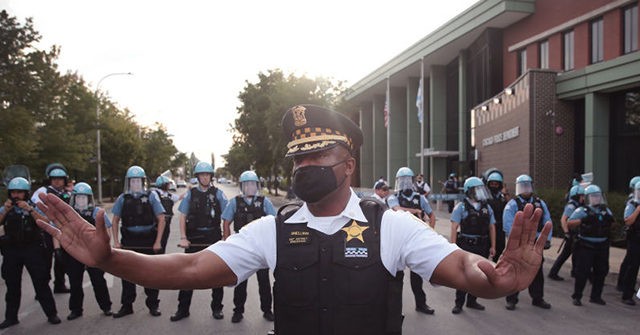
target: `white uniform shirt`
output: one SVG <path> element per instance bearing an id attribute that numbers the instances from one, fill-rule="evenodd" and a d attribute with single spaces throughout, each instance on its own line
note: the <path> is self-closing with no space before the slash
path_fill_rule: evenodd
<path id="1" fill-rule="evenodd" d="M 435 269 L 442 259 L 459 248 L 454 244 L 450 244 L 447 240 L 409 213 L 389 210 L 384 213 L 382 220 L 380 236 L 381 242 L 381 259 L 384 266 L 393 276 L 408 267 L 424 279 L 429 281 Z M 219 241 L 206 249 L 215 253 L 227 264 L 241 282 L 247 279 L 258 270 L 267 267 L 273 271 L 276 266 L 276 225 L 274 216 L 265 216 L 243 227 L 238 234 L 233 234 L 225 241 Z M 341 229 L 351 219 L 363 222 L 367 221 L 359 205 L 360 200 L 352 190 L 348 204 L 340 215 L 328 217 L 315 217 L 309 210 L 306 203 L 284 223 L 297 223 L 308 222 L 308 227 L 328 235 L 332 235 Z"/>

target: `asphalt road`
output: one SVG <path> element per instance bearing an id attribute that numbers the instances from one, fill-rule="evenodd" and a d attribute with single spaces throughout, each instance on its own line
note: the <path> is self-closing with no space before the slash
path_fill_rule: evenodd
<path id="1" fill-rule="evenodd" d="M 573 281 L 567 280 L 560 282 L 545 280 L 545 299 L 553 305 L 549 311 L 532 306 L 527 291 L 520 293 L 520 302 L 514 312 L 504 309 L 504 299 L 487 300 L 479 299 L 486 307 L 486 311 L 464 310 L 460 315 L 454 315 L 450 312 L 454 302 L 455 290 L 445 287 L 434 287 L 429 284 L 424 284 L 427 295 L 427 303 L 436 310 L 435 315 L 416 314 L 413 296 L 408 282 L 409 272 L 406 270 L 403 298 L 405 316 L 403 334 L 504 334 L 516 332 L 520 335 L 529 334 L 559 334 L 566 333 L 586 335 L 590 334 L 633 333 L 640 329 L 640 306 L 630 307 L 620 303 L 620 295 L 611 284 L 611 280 L 607 281 L 603 297 L 607 302 L 606 307 L 588 303 L 588 298 L 583 298 L 583 307 L 572 306 L 570 295 L 573 289 Z M 224 306 L 224 320 L 214 320 L 211 316 L 210 305 L 210 290 L 194 291 L 190 317 L 177 322 L 170 322 L 169 317 L 176 311 L 178 291 L 160 291 L 160 317 L 152 317 L 144 304 L 144 291 L 138 287 L 138 298 L 134 304 L 134 314 L 120 319 L 103 316 L 95 301 L 89 280 L 85 274 L 84 316 L 71 322 L 66 320 L 68 312 L 68 294 L 56 294 L 55 298 L 62 323 L 58 325 L 49 325 L 34 295 L 30 278 L 25 270 L 23 277 L 22 305 L 19 313 L 20 324 L 4 330 L 0 334 L 137 334 L 266 334 L 274 324 L 263 319 L 260 309 L 255 276 L 249 279 L 245 318 L 238 324 L 231 324 L 233 289 L 225 287 Z M 115 313 L 120 307 L 121 280 L 106 274 Z M 183 252 L 176 246 L 179 238 L 178 218 L 174 217 L 171 227 L 171 235 L 168 248 L 170 252 Z M 438 212 L 437 230 L 446 236 L 448 229 L 448 219 L 445 214 Z M 221 185 L 228 198 L 238 193 L 238 187 L 234 185 Z M 277 208 L 286 201 L 281 197 L 271 199 Z M 560 274 L 568 279 L 569 268 L 566 263 Z M 6 288 L 3 280 L 0 284 L 0 295 L 4 295 Z M 4 315 L 5 305 L 0 304 L 0 316 Z M 545 262 L 545 275 L 552 263 Z M 589 296 L 590 288 L 588 284 L 584 295 Z"/>

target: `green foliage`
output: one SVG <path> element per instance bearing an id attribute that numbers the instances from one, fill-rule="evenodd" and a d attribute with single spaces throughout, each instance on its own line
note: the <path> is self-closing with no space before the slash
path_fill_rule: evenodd
<path id="1" fill-rule="evenodd" d="M 74 73 L 60 74 L 56 63 L 60 47 L 54 46 L 48 51 L 37 50 L 34 46 L 40 39 L 39 33 L 35 31 L 31 18 L 22 24 L 3 9 L 0 13 L 0 169 L 12 164 L 23 164 L 29 166 L 33 179 L 44 178 L 44 167 L 51 162 L 61 162 L 67 167 L 72 178 L 95 183 L 96 169 L 96 126 L 100 126 L 103 178 L 109 181 L 110 187 L 105 188 L 105 193 L 121 191 L 119 182 L 128 167 L 134 164 L 142 165 L 150 176 L 154 176 L 167 169 L 181 167 L 187 163 L 187 155 L 178 152 L 164 126 L 157 123 L 153 129 L 145 129 L 136 124 L 130 111 L 118 109 L 109 99 L 91 90 L 80 76 Z M 95 118 L 98 105 L 100 113 L 100 122 Z"/>
<path id="2" fill-rule="evenodd" d="M 242 104 L 238 109 L 238 116 L 233 127 L 234 134 L 232 147 L 224 157 L 227 163 L 226 168 L 228 172 L 237 177 L 242 172 L 249 169 L 254 169 L 259 176 L 266 177 L 278 175 L 289 177 L 291 170 L 291 162 L 283 159 L 286 147 L 286 143 L 283 139 L 280 123 L 284 112 L 290 107 L 297 104 L 315 104 L 335 108 L 339 96 L 344 90 L 341 82 L 336 83 L 326 78 L 311 79 L 304 76 L 285 75 L 281 70 L 277 69 L 258 74 L 258 81 L 254 83 L 247 82 L 243 91 L 238 95 Z"/>

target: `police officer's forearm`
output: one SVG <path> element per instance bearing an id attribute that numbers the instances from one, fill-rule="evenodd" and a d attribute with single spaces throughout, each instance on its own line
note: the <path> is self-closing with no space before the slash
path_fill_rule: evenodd
<path id="1" fill-rule="evenodd" d="M 488 260 L 479 255 L 461 250 L 456 250 L 448 256 L 444 258 L 436 268 L 433 274 L 431 281 L 433 284 L 442 285 L 467 292 L 477 297 L 492 299 L 508 295 L 513 292 L 507 291 L 503 288 L 497 287 L 491 284 L 478 265 L 481 262 L 489 262 Z"/>
<path id="2" fill-rule="evenodd" d="M 226 240 L 230 235 L 230 225 L 231 221 L 227 220 L 223 220 L 223 240 Z"/>
<path id="3" fill-rule="evenodd" d="M 637 218 L 640 213 L 640 206 L 637 206 L 633 212 L 632 213 L 632 214 L 625 218 L 624 221 L 625 225 L 626 225 L 630 226 L 634 224 Z"/>
<path id="4" fill-rule="evenodd" d="M 430 215 L 429 216 L 429 226 L 433 229 L 435 229 L 436 219 L 434 212 L 432 211 Z"/>
<path id="5" fill-rule="evenodd" d="M 119 227 L 120 217 L 116 215 L 113 215 L 112 224 L 112 234 L 114 243 L 119 243 Z"/>
<path id="6" fill-rule="evenodd" d="M 568 222 L 568 217 L 566 215 L 562 215 L 561 220 L 561 226 L 565 234 L 568 233 L 569 229 Z"/>
<path id="7" fill-rule="evenodd" d="M 581 220 L 579 219 L 575 219 L 573 220 L 569 220 L 567 221 L 567 225 L 569 229 L 573 228 L 577 226 L 581 223 Z"/>
<path id="8" fill-rule="evenodd" d="M 157 244 L 161 243 L 162 238 L 166 225 L 165 218 L 163 213 L 162 213 L 157 216 L 156 217 L 158 223 L 157 228 L 157 232 L 155 242 Z"/>
<path id="9" fill-rule="evenodd" d="M 204 289 L 220 287 L 235 284 L 237 280 L 236 276 L 221 258 L 208 250 L 188 254 L 177 253 L 158 255 L 148 255 L 121 249 L 112 249 L 110 257 L 98 267 L 116 276 L 145 287 L 160 289 Z"/>
<path id="10" fill-rule="evenodd" d="M 491 224 L 490 227 L 489 231 L 490 241 L 490 247 L 495 250 L 496 246 L 496 231 L 495 224 Z"/>
<path id="11" fill-rule="evenodd" d="M 458 223 L 453 221 L 451 221 L 450 241 L 450 242 L 454 244 L 457 242 L 457 237 Z"/>
<path id="12" fill-rule="evenodd" d="M 180 234 L 182 240 L 182 238 L 186 239 L 186 219 L 184 214 L 183 213 L 180 217 Z"/>

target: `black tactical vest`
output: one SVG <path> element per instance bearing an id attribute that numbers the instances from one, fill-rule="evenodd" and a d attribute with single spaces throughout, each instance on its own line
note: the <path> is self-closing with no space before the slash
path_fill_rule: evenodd
<path id="1" fill-rule="evenodd" d="M 94 217 L 93 218 L 94 207 L 91 207 L 85 210 L 76 210 L 84 220 L 85 220 L 94 226 L 95 226 L 96 223 Z"/>
<path id="2" fill-rule="evenodd" d="M 465 208 L 468 214 L 465 218 L 461 220 L 460 225 L 460 233 L 467 235 L 476 235 L 486 237 L 488 237 L 489 233 L 490 217 L 490 213 L 487 204 L 481 202 L 481 206 L 479 210 L 476 210 L 474 206 L 465 198 L 464 203 Z"/>
<path id="3" fill-rule="evenodd" d="M 395 194 L 397 198 L 401 207 L 417 209 L 422 209 L 420 200 L 421 197 L 419 193 L 414 192 L 410 198 L 406 198 L 406 197 L 402 195 L 402 191 Z M 414 216 L 419 217 L 417 218 L 423 219 L 418 215 L 414 214 Z"/>
<path id="4" fill-rule="evenodd" d="M 544 209 L 542 205 L 541 199 L 534 195 L 532 195 L 532 202 L 523 202 L 519 196 L 515 197 L 515 200 L 518 207 L 518 211 L 523 211 L 526 204 L 530 203 L 534 206 L 534 210 L 538 208 L 540 208 L 543 212 L 540 219 L 537 229 L 538 232 L 541 232 L 543 228 L 545 223 L 544 220 Z"/>
<path id="5" fill-rule="evenodd" d="M 246 203 L 243 196 L 239 195 L 235 197 L 236 202 L 236 206 L 234 216 L 234 228 L 235 232 L 239 232 L 240 229 L 248 223 L 254 220 L 262 217 L 266 215 L 264 208 L 264 196 L 259 196 L 255 198 L 251 204 Z"/>
<path id="6" fill-rule="evenodd" d="M 496 228 L 502 230 L 502 221 L 504 209 L 507 202 L 503 194 L 500 192 L 496 195 L 492 194 L 487 202 L 491 207 L 493 211 L 496 222 Z"/>
<path id="7" fill-rule="evenodd" d="M 149 192 L 145 192 L 140 197 L 136 198 L 131 194 L 123 194 L 123 203 L 121 215 L 121 224 L 122 243 L 126 246 L 151 246 L 155 240 L 157 232 L 157 225 L 156 220 L 150 200 Z"/>
<path id="8" fill-rule="evenodd" d="M 156 192 L 158 196 L 165 211 L 165 216 L 173 217 L 173 210 L 174 202 L 171 197 L 171 194 L 169 194 L 163 195 L 160 191 L 156 190 L 155 192 Z M 169 224 L 171 222 L 169 221 L 165 223 Z"/>
<path id="9" fill-rule="evenodd" d="M 611 227 L 614 220 L 612 216 L 606 211 L 606 206 L 600 206 L 600 212 L 596 213 L 593 209 L 588 206 L 584 206 L 587 216 L 582 219 L 579 228 L 579 234 L 584 237 L 608 238 L 610 233 Z"/>
<path id="10" fill-rule="evenodd" d="M 629 235 L 638 238 L 640 238 L 640 215 L 638 215 L 633 225 L 629 226 L 628 231 Z M 631 200 L 628 202 L 636 207 L 640 204 L 635 201 Z"/>
<path id="11" fill-rule="evenodd" d="M 274 289 L 275 327 L 277 335 L 320 335 L 357 334 L 377 335 L 401 333 L 402 290 L 403 272 L 398 272 L 394 278 L 383 265 L 380 256 L 380 227 L 383 213 L 387 209 L 381 202 L 374 200 L 361 200 L 360 205 L 368 222 L 349 221 L 343 229 L 332 235 L 326 235 L 308 227 L 306 223 L 283 223 L 295 210 L 276 218 L 277 244 L 277 262 L 274 274 Z"/>
<path id="12" fill-rule="evenodd" d="M 211 186 L 204 193 L 194 187 L 190 191 L 189 213 L 186 220 L 186 230 L 187 238 L 193 243 L 214 243 L 221 239 L 221 218 L 222 210 L 221 205 L 217 197 L 218 188 Z"/>
<path id="13" fill-rule="evenodd" d="M 37 225 L 34 218 L 26 212 L 22 214 L 18 214 L 15 208 L 13 208 L 7 212 L 2 223 L 5 227 L 5 231 L 6 241 L 8 245 L 19 245 L 21 246 L 30 244 L 41 241 L 42 236 L 40 233 L 40 229 Z"/>

